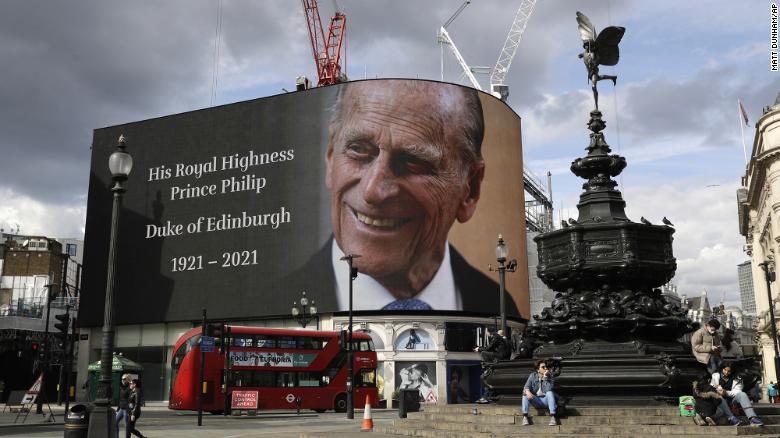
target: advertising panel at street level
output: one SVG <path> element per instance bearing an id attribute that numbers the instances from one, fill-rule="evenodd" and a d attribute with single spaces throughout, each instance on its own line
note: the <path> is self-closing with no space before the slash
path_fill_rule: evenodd
<path id="1" fill-rule="evenodd" d="M 344 254 L 355 254 L 354 309 L 379 311 L 430 310 L 461 311 L 492 315 L 499 313 L 497 274 L 487 271 L 488 264 L 496 262 L 494 251 L 498 234 L 503 234 L 512 258 L 518 258 L 518 271 L 507 277 L 507 314 L 528 316 L 527 274 L 520 119 L 504 102 L 470 88 L 433 81 L 391 79 L 360 81 L 269 97 L 94 130 L 84 258 L 84 282 L 79 317 L 81 327 L 102 324 L 112 209 L 111 177 L 106 164 L 121 134 L 134 161 L 119 219 L 115 318 L 118 324 L 197 320 L 203 307 L 211 318 L 233 319 L 287 314 L 304 290 L 320 312 L 348 310 L 349 271 Z"/>

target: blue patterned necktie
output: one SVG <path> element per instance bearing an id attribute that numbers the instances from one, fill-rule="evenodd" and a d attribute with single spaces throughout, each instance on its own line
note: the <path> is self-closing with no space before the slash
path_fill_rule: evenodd
<path id="1" fill-rule="evenodd" d="M 427 303 L 421 300 L 412 298 L 413 299 L 400 299 L 390 303 L 383 307 L 382 310 L 406 311 L 419 310 L 432 310 L 432 307 Z"/>

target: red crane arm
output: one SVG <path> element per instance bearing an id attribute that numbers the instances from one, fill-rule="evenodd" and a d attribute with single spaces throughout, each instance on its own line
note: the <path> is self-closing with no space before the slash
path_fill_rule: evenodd
<path id="1" fill-rule="evenodd" d="M 325 67 L 325 74 L 320 76 L 320 82 L 325 82 L 320 85 L 329 85 L 341 82 L 341 53 L 346 32 L 346 17 L 343 13 L 336 12 L 332 18 L 330 23 L 326 48 L 327 52 L 327 63 Z"/>
<path id="2" fill-rule="evenodd" d="M 318 77 L 318 86 L 335 84 L 342 81 L 341 56 L 346 30 L 346 16 L 338 11 L 331 18 L 328 35 L 326 39 L 319 13 L 317 0 L 301 0 L 306 17 L 312 49 Z"/>
<path id="3" fill-rule="evenodd" d="M 302 0 L 302 3 L 307 22 L 314 61 L 317 67 L 318 77 L 323 66 L 326 64 L 327 57 L 325 37 L 320 17 L 316 0 Z"/>

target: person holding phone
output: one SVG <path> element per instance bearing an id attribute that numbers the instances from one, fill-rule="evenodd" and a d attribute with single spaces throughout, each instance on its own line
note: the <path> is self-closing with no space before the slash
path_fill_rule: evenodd
<path id="1" fill-rule="evenodd" d="M 722 361 L 721 357 L 722 347 L 720 336 L 717 331 L 720 327 L 720 322 L 716 319 L 712 319 L 705 324 L 706 325 L 695 332 L 691 338 L 691 344 L 694 355 L 697 361 L 706 365 L 707 369 L 710 374 L 717 373 L 720 369 Z"/>
<path id="2" fill-rule="evenodd" d="M 750 426 L 759 427 L 764 425 L 763 421 L 758 417 L 747 394 L 743 390 L 743 382 L 740 376 L 734 373 L 731 364 L 725 363 L 720 371 L 712 374 L 710 384 L 714 388 L 721 397 L 720 409 L 728 416 L 730 424 L 738 426 L 742 423 L 732 412 L 729 406 L 735 402 L 739 404 L 747 417 L 748 417 Z"/>
<path id="3" fill-rule="evenodd" d="M 524 386 L 523 392 L 522 405 L 523 418 L 522 423 L 523 426 L 530 425 L 528 414 L 529 406 L 532 405 L 539 408 L 547 407 L 550 414 L 549 426 L 557 426 L 556 410 L 557 406 L 554 390 L 555 382 L 546 360 L 543 359 L 535 361 L 535 371 L 531 372 Z"/>

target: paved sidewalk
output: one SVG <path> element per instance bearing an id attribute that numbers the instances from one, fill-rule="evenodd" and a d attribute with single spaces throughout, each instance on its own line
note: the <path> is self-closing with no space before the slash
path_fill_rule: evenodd
<path id="1" fill-rule="evenodd" d="M 303 411 L 298 416 L 295 411 L 261 411 L 255 416 L 228 417 L 203 413 L 203 427 L 197 427 L 197 413 L 189 411 L 170 411 L 165 403 L 147 403 L 137 427 L 148 437 L 165 437 L 178 438 L 190 437 L 249 438 L 253 437 L 274 438 L 299 438 L 303 436 L 316 437 L 318 433 L 347 438 L 361 436 L 363 410 L 356 410 L 354 420 L 347 419 L 346 414 L 330 412 L 319 414 L 312 411 Z M 63 437 L 64 427 L 63 417 L 64 406 L 51 405 L 56 417 L 57 423 L 46 423 L 40 414 L 30 413 L 25 424 L 13 423 L 16 413 L 11 414 L 7 412 L 0 414 L 0 436 L 11 436 L 45 438 Z M 398 417 L 397 410 L 372 409 L 374 424 L 388 424 Z"/>

